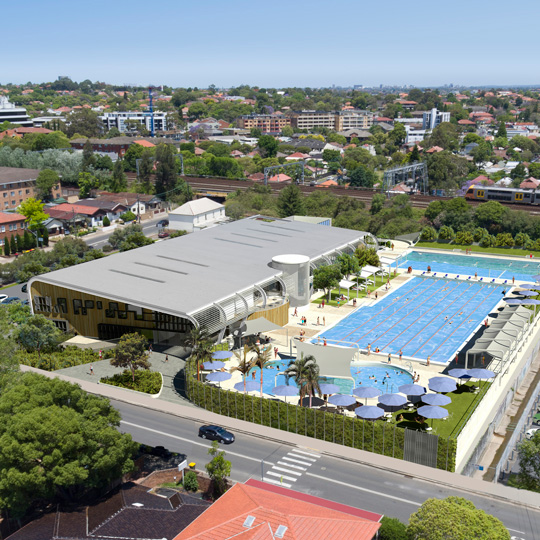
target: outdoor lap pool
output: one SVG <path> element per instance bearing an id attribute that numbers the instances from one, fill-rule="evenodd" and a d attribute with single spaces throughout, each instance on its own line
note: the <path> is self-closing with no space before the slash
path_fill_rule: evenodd
<path id="1" fill-rule="evenodd" d="M 348 394 L 352 392 L 353 387 L 362 386 L 369 386 L 377 388 L 383 393 L 397 392 L 400 385 L 412 383 L 412 375 L 404 369 L 396 366 L 389 365 L 385 365 L 375 362 L 367 363 L 351 365 L 351 376 L 355 382 L 349 379 L 344 379 L 328 377 L 321 377 L 320 382 L 336 384 L 340 388 L 339 393 Z M 288 362 L 282 361 L 277 361 L 272 363 L 273 368 L 265 368 L 263 371 L 263 393 L 272 395 L 273 386 L 287 384 L 285 376 L 279 372 L 286 369 Z M 255 380 L 260 382 L 260 368 L 253 368 L 249 374 L 246 380 L 252 380 L 252 373 L 255 373 Z M 291 378 L 288 383 L 291 386 L 296 387 L 295 381 Z M 278 369 L 274 368 L 277 364 Z"/>
<path id="2" fill-rule="evenodd" d="M 422 277 L 415 277 L 373 305 L 360 307 L 335 325 L 320 334 L 320 338 L 326 338 L 329 344 L 357 347 L 366 351 L 370 344 L 372 353 L 379 349 L 385 359 L 390 352 L 395 361 L 401 349 L 404 357 L 426 360 L 430 355 L 431 361 L 445 363 L 453 358 L 456 352 L 478 327 L 502 299 L 507 286 L 475 281 L 468 281 Z"/>
<path id="3" fill-rule="evenodd" d="M 406 268 L 410 266 L 415 270 L 426 271 L 430 265 L 432 272 L 458 274 L 464 277 L 473 276 L 476 272 L 479 277 L 512 280 L 513 276 L 516 280 L 525 281 L 531 280 L 531 276 L 540 273 L 540 263 L 533 259 L 529 261 L 491 258 L 492 257 L 481 257 L 470 255 L 458 255 L 450 253 L 437 253 L 413 251 L 398 259 L 398 268 Z"/>

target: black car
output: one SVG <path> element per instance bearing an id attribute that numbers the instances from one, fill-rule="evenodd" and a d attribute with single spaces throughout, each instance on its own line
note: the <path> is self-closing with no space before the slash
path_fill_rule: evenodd
<path id="1" fill-rule="evenodd" d="M 205 426 L 201 426 L 199 430 L 199 436 L 204 439 L 215 440 L 225 444 L 229 444 L 233 443 L 235 439 L 234 435 L 223 428 L 213 425 L 207 425 Z"/>
<path id="2" fill-rule="evenodd" d="M 29 284 L 25 283 L 22 287 L 21 290 L 22 292 L 27 293 L 27 285 Z"/>

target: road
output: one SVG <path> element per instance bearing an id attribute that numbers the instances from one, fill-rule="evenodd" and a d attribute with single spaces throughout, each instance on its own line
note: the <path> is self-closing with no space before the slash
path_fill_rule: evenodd
<path id="1" fill-rule="evenodd" d="M 232 465 L 232 479 L 242 482 L 251 477 L 273 483 L 338 502 L 397 518 L 404 522 L 427 499 L 433 497 L 443 498 L 451 495 L 462 496 L 472 500 L 475 505 L 502 520 L 515 539 L 533 540 L 540 538 L 540 512 L 481 496 L 475 496 L 452 489 L 402 475 L 383 471 L 321 454 L 315 449 L 317 441 L 313 441 L 314 448 L 299 448 L 239 433 L 234 444 L 223 447 Z M 210 443 L 197 437 L 200 423 L 117 401 L 112 404 L 119 410 L 122 416 L 121 430 L 131 434 L 137 442 L 152 445 L 161 445 L 172 451 L 184 454 L 190 462 L 195 461 L 198 469 L 202 469 L 209 460 L 207 453 Z"/>

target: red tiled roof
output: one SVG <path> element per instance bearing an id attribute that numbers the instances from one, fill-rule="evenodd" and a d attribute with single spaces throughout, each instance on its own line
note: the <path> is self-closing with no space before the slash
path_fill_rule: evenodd
<path id="1" fill-rule="evenodd" d="M 63 203 L 46 209 L 44 210 L 47 212 L 52 209 L 58 212 L 67 212 L 86 215 L 94 215 L 102 209 L 94 207 L 79 204 Z"/>
<path id="2" fill-rule="evenodd" d="M 443 151 L 443 148 L 442 148 L 438 146 L 434 146 L 432 147 L 425 152 L 428 153 L 437 153 Z"/>
<path id="3" fill-rule="evenodd" d="M 463 119 L 458 121 L 458 124 L 463 125 L 475 125 L 475 122 L 472 121 L 467 119 Z"/>
<path id="4" fill-rule="evenodd" d="M 307 495 L 250 480 L 248 484 L 236 484 L 176 537 L 175 540 L 225 540 L 233 537 L 237 540 L 273 540 L 276 531 L 281 524 L 285 527 L 284 540 L 311 540 L 315 538 L 323 538 L 327 540 L 372 540 L 380 527 L 378 521 L 382 516 L 371 514 L 371 519 L 359 516 L 356 509 Z M 248 516 L 252 516 L 256 519 L 249 528 L 243 525 Z"/>
<path id="5" fill-rule="evenodd" d="M 269 182 L 276 182 L 274 183 L 290 181 L 291 179 L 292 178 L 287 175 L 282 173 L 278 173 L 280 174 L 273 176 L 268 179 Z"/>
<path id="6" fill-rule="evenodd" d="M 26 217 L 20 214 L 15 213 L 1 212 L 0 213 L 0 224 L 5 224 L 23 221 L 27 218 Z"/>
<path id="7" fill-rule="evenodd" d="M 148 141 L 144 140 L 136 140 L 133 142 L 147 148 L 152 148 L 156 146 L 152 143 Z"/>

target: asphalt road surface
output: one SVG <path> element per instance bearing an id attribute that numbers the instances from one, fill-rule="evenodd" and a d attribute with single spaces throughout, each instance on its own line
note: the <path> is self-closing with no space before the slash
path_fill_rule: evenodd
<path id="1" fill-rule="evenodd" d="M 232 479 L 241 482 L 253 478 L 286 487 L 399 519 L 406 523 L 410 515 L 427 499 L 432 497 L 443 498 L 452 495 L 461 496 L 471 500 L 478 507 L 502 520 L 515 540 L 519 539 L 532 540 L 540 538 L 540 511 L 532 511 L 519 506 L 480 496 L 472 496 L 468 493 L 394 473 L 382 471 L 340 459 L 322 455 L 315 449 L 317 441 L 313 440 L 314 448 L 299 448 L 239 433 L 235 434 L 236 440 L 232 445 L 222 445 L 232 465 Z M 198 437 L 200 423 L 113 400 L 113 404 L 122 414 L 121 430 L 131 434 L 135 441 L 153 446 L 160 445 L 184 455 L 189 462 L 194 461 L 199 469 L 203 469 L 209 458 L 207 453 L 211 443 Z"/>

